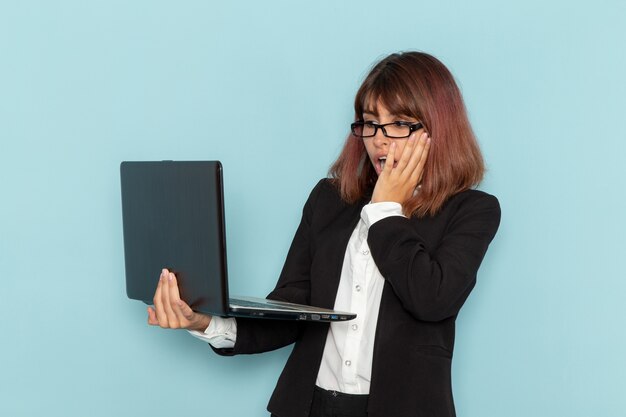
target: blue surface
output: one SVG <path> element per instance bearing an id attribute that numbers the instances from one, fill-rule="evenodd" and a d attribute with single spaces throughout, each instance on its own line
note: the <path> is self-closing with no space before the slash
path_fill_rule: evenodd
<path id="1" fill-rule="evenodd" d="M 275 282 L 309 190 L 325 173 L 341 147 L 352 116 L 352 99 L 361 80 L 374 60 L 395 50 L 424 49 L 445 61 L 457 78 L 490 169 L 482 188 L 500 197 L 503 214 L 502 226 L 484 262 L 476 289 L 459 316 L 453 376 L 457 413 L 463 417 L 624 416 L 625 338 L 622 307 L 626 284 L 622 261 L 626 234 L 624 184 L 626 85 L 625 2 L 607 1 L 577 5 L 567 1 L 379 2 L 365 1 L 267 2 L 75 1 L 0 3 L 0 252 L 1 277 L 0 416 L 104 416 L 149 415 L 266 416 L 264 408 L 290 349 L 257 356 L 222 358 L 182 331 L 169 332 L 146 326 L 145 306 L 125 298 L 118 166 L 121 160 L 220 159 L 225 164 L 229 259 L 233 293 L 266 294 Z"/>

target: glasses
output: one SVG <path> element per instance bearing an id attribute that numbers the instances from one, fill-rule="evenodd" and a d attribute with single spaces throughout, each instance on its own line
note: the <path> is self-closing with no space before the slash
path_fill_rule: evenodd
<path id="1" fill-rule="evenodd" d="M 413 123 L 400 121 L 384 124 L 378 124 L 371 122 L 358 121 L 351 124 L 351 130 L 353 135 L 360 138 L 367 138 L 375 136 L 379 128 L 382 130 L 384 136 L 390 138 L 408 138 L 413 132 L 423 128 L 422 123 Z"/>

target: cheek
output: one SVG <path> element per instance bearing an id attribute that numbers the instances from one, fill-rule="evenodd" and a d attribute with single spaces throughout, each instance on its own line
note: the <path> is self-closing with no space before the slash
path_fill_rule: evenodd
<path id="1" fill-rule="evenodd" d="M 394 159 L 397 160 L 399 160 L 403 153 L 406 142 L 407 141 L 396 141 L 396 150 Z"/>
<path id="2" fill-rule="evenodd" d="M 364 144 L 368 157 L 370 160 L 370 162 L 375 154 L 376 154 L 376 150 L 371 141 L 365 141 Z"/>

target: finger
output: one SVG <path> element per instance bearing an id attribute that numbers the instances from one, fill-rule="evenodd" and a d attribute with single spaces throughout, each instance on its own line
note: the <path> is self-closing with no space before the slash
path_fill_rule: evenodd
<path id="1" fill-rule="evenodd" d="M 397 146 L 395 141 L 392 141 L 388 151 L 386 162 L 382 172 L 388 174 L 390 174 L 393 168 L 395 161 L 395 154 Z"/>
<path id="2" fill-rule="evenodd" d="M 160 326 L 164 328 L 168 328 L 168 322 L 166 313 L 164 308 L 163 301 L 163 287 L 167 271 L 168 270 L 164 269 L 161 274 L 155 294 L 153 301 L 156 313 L 156 316 Z"/>
<path id="3" fill-rule="evenodd" d="M 180 301 L 180 294 L 178 286 L 177 279 L 176 275 L 174 273 L 170 273 L 168 279 L 169 294 L 170 304 L 174 304 Z"/>
<path id="4" fill-rule="evenodd" d="M 148 313 L 148 324 L 151 325 L 156 326 L 154 325 L 159 325 L 159 323 L 156 317 L 156 313 L 152 307 L 148 307 L 147 309 Z"/>
<path id="5" fill-rule="evenodd" d="M 163 297 L 164 309 L 167 316 L 169 327 L 174 329 L 180 327 L 180 323 L 176 314 L 172 308 L 172 286 L 174 278 L 174 273 L 170 272 L 167 275 L 163 285 Z"/>
<path id="6" fill-rule="evenodd" d="M 421 181 L 429 152 L 431 143 L 431 138 L 426 135 L 424 143 L 423 149 L 421 153 L 420 158 L 412 174 L 412 178 L 417 184 Z"/>
<path id="7" fill-rule="evenodd" d="M 419 137 L 415 143 L 415 147 L 412 149 L 411 153 L 410 158 L 405 168 L 410 177 L 413 177 L 416 169 L 420 162 L 427 142 L 428 135 L 424 131 Z"/>
<path id="8" fill-rule="evenodd" d="M 400 156 L 396 169 L 400 174 L 404 172 L 410 160 L 416 145 L 416 138 L 414 132 L 408 139 Z"/>
<path id="9" fill-rule="evenodd" d="M 420 183 L 422 179 L 426 162 L 428 157 L 431 145 L 431 139 L 432 138 L 428 137 L 424 152 L 423 153 L 420 162 L 419 172 L 418 183 Z"/>
<path id="10" fill-rule="evenodd" d="M 174 307 L 174 310 L 178 316 L 181 323 L 184 323 L 184 326 L 180 326 L 186 328 L 190 326 L 195 321 L 197 312 L 196 314 L 189 305 L 182 300 L 179 300 Z"/>
<path id="11" fill-rule="evenodd" d="M 193 317 L 194 313 L 189 306 L 180 299 L 180 295 L 176 277 L 175 274 L 171 274 L 172 278 L 168 283 L 169 287 L 170 303 L 171 308 L 173 312 L 176 316 L 176 318 L 180 327 L 187 327 L 187 326 Z M 188 309 L 183 310 L 182 305 L 184 304 Z"/>

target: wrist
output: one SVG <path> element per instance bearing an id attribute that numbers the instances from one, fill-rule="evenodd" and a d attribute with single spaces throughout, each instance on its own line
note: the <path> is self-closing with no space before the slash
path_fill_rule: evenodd
<path id="1" fill-rule="evenodd" d="M 189 330 L 193 330 L 201 332 L 204 332 L 208 327 L 211 321 L 211 316 L 206 315 L 202 314 L 199 314 L 198 320 L 191 326 L 190 325 Z"/>

